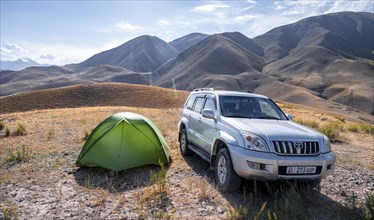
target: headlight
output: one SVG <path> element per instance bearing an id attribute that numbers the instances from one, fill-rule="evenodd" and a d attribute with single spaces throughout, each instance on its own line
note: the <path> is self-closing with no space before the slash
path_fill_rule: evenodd
<path id="1" fill-rule="evenodd" d="M 327 136 L 324 135 L 324 153 L 327 153 L 331 151 L 331 144 Z"/>
<path id="2" fill-rule="evenodd" d="M 269 152 L 269 149 L 265 141 L 259 136 L 255 134 L 248 132 L 246 132 L 242 131 L 241 133 L 244 139 L 245 148 L 252 150 L 259 151 Z"/>

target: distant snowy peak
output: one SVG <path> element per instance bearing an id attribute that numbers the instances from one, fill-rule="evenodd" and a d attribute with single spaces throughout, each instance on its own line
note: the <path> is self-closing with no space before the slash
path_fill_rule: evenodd
<path id="1" fill-rule="evenodd" d="M 8 70 L 19 71 L 32 66 L 44 66 L 26 57 L 22 57 L 22 58 L 12 61 L 1 61 L 0 66 L 0 70 Z"/>

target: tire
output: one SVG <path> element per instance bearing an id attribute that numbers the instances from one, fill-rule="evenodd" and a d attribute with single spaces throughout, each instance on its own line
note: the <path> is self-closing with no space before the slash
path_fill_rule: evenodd
<path id="1" fill-rule="evenodd" d="M 187 129 L 183 128 L 180 133 L 180 141 L 179 139 L 180 147 L 180 151 L 183 156 L 187 156 L 191 154 L 191 151 L 188 147 L 189 144 L 187 136 L 186 130 Z"/>
<path id="2" fill-rule="evenodd" d="M 215 177 L 217 184 L 217 186 L 220 191 L 227 192 L 231 192 L 235 191 L 240 187 L 242 178 L 237 175 L 233 168 L 232 161 L 229 152 L 227 148 L 224 148 L 219 151 L 215 163 Z"/>

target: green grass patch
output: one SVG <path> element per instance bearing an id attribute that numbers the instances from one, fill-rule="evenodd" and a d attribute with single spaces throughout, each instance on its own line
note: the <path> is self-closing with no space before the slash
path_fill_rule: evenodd
<path id="1" fill-rule="evenodd" d="M 332 140 L 336 140 L 339 138 L 341 130 L 342 132 L 344 127 L 341 123 L 331 122 L 329 122 L 319 127 L 318 131 L 319 131 L 324 134 L 330 139 Z"/>
<path id="2" fill-rule="evenodd" d="M 354 123 L 345 126 L 346 130 L 357 133 L 362 133 L 367 134 L 374 135 L 374 125 L 372 125 L 364 123 Z"/>
<path id="3" fill-rule="evenodd" d="M 20 162 L 24 162 L 28 161 L 32 158 L 32 154 L 30 150 L 24 146 L 20 147 L 22 148 L 15 150 L 17 151 L 10 152 L 8 153 L 7 162 L 14 162 L 12 161 Z"/>
<path id="4" fill-rule="evenodd" d="M 306 126 L 314 129 L 319 129 L 320 125 L 318 121 L 313 120 L 309 120 L 297 119 L 299 120 L 295 120 L 295 122 Z"/>

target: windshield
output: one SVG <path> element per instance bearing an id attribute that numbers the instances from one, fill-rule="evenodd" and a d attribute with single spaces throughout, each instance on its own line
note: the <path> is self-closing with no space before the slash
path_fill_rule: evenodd
<path id="1" fill-rule="evenodd" d="M 263 119 L 288 120 L 284 114 L 276 104 L 272 101 L 270 99 L 253 97 L 229 96 L 220 96 L 220 105 L 221 111 L 223 116 L 228 117 L 248 118 Z"/>

